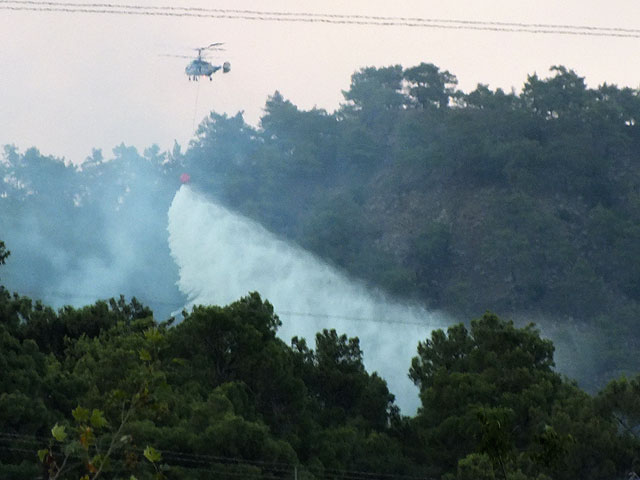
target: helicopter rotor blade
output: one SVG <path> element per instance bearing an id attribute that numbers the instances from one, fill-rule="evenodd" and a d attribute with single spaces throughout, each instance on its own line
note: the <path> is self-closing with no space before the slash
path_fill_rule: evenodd
<path id="1" fill-rule="evenodd" d="M 225 50 L 222 48 L 218 48 L 223 45 L 224 45 L 224 42 L 215 42 L 207 46 L 195 48 L 193 50 L 197 51 L 199 55 L 202 55 L 202 52 L 206 50 L 221 51 Z"/>
<path id="2" fill-rule="evenodd" d="M 182 58 L 192 59 L 193 58 L 192 54 L 191 56 L 185 55 L 167 54 L 159 54 L 159 56 L 169 57 Z"/>

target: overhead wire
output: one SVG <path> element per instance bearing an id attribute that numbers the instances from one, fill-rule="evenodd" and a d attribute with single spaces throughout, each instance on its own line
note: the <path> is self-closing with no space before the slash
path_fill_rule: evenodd
<path id="1" fill-rule="evenodd" d="M 327 319 L 333 319 L 349 321 L 378 323 L 389 324 L 396 324 L 411 325 L 425 327 L 431 327 L 427 323 L 423 323 L 415 321 L 395 320 L 389 320 L 363 317 L 359 317 L 343 315 L 326 314 L 302 312 L 280 311 L 276 312 L 279 316 L 304 317 Z"/>
<path id="2" fill-rule="evenodd" d="M 354 322 L 363 322 L 393 325 L 407 325 L 432 328 L 427 322 L 412 321 L 399 319 L 392 320 L 385 318 L 367 317 L 311 312 L 306 312 L 275 309 L 274 313 L 279 317 L 285 317 L 312 318 L 332 320 L 333 319 Z M 108 299 L 97 299 L 99 295 L 65 292 L 50 291 L 38 293 L 31 291 L 20 290 L 22 291 L 18 294 L 37 299 L 37 297 L 43 296 L 62 298 L 70 301 L 75 300 L 81 300 L 108 301 Z M 146 306 L 160 305 L 178 309 L 187 308 L 193 305 L 201 305 L 197 302 L 170 302 L 155 298 L 149 297 L 134 296 L 139 302 Z M 111 297 L 117 301 L 119 298 Z"/>
<path id="3" fill-rule="evenodd" d="M 246 459 L 239 457 L 198 454 L 158 448 L 157 450 L 161 453 L 164 461 L 186 462 L 195 465 L 207 466 L 211 468 L 202 469 L 214 473 L 222 473 L 234 476 L 262 476 L 266 473 L 277 473 L 284 474 L 293 473 L 296 468 L 303 468 L 320 478 L 332 478 L 339 475 L 341 479 L 355 480 L 366 480 L 374 478 L 379 478 L 403 480 L 425 480 L 426 477 L 414 475 L 387 473 L 361 470 L 336 469 L 305 466 L 288 462 L 275 462 Z M 14 443 L 30 443 L 35 448 L 51 439 L 42 436 L 11 433 L 0 431 L 0 442 L 11 442 L 14 446 L 0 444 L 0 449 L 30 453 L 35 455 L 35 451 L 24 448 L 16 447 Z M 235 472 L 220 468 L 233 466 L 261 468 L 262 472 Z M 131 449 L 139 454 L 143 454 L 144 449 L 140 448 Z M 194 467 L 185 467 L 181 464 L 172 466 L 194 469 Z"/>
<path id="4" fill-rule="evenodd" d="M 232 19 L 260 21 L 295 22 L 369 26 L 427 28 L 521 33 L 570 35 L 627 38 L 640 38 L 640 29 L 630 28 L 546 23 L 536 23 L 474 20 L 419 17 L 324 13 L 212 8 L 189 6 L 184 7 L 152 5 L 148 6 L 126 3 L 57 2 L 44 0 L 0 0 L 0 9 L 19 11 L 30 11 L 127 15 Z"/>

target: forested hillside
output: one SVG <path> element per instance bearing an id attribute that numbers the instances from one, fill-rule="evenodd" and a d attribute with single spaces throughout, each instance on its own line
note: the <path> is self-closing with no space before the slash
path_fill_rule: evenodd
<path id="1" fill-rule="evenodd" d="M 15 252 L 5 276 L 16 290 L 60 305 L 126 293 L 146 300 L 163 319 L 180 307 L 183 297 L 175 288 L 176 271 L 166 247 L 166 212 L 182 170 L 190 173 L 194 184 L 228 206 L 255 219 L 269 229 L 306 248 L 349 273 L 391 293 L 467 319 L 489 310 L 518 319 L 535 319 L 560 341 L 573 366 L 571 372 L 592 392 L 620 374 L 640 371 L 638 321 L 640 310 L 640 99 L 636 90 L 606 84 L 590 89 L 578 74 L 564 67 L 553 67 L 548 79 L 531 74 L 521 91 L 505 92 L 480 85 L 470 93 L 458 91 L 456 76 L 429 63 L 411 67 L 366 68 L 354 74 L 343 105 L 333 114 L 320 109 L 301 110 L 277 92 L 267 100 L 260 126 L 248 126 L 241 115 L 210 114 L 187 149 L 163 153 L 151 147 L 142 154 L 121 144 L 108 159 L 97 150 L 79 169 L 31 149 L 23 153 L 7 146 L 0 170 L 4 185 L 0 192 L 0 234 Z"/>
<path id="2" fill-rule="evenodd" d="M 328 329 L 318 333 L 314 345 L 295 337 L 289 346 L 275 336 L 280 322 L 271 305 L 255 292 L 225 307 L 198 306 L 178 324 L 154 321 L 150 310 L 135 299 L 100 301 L 77 310 L 69 306 L 58 311 L 0 287 L 0 476 L 13 479 L 199 479 L 222 478 L 395 480 L 442 479 L 623 479 L 639 462 L 638 417 L 639 380 L 613 382 L 598 397 L 591 397 L 553 371 L 553 345 L 530 326 L 520 329 L 490 313 L 472 322 L 469 329 L 460 323 L 445 332 L 438 330 L 421 342 L 408 374 L 420 389 L 422 407 L 414 418 L 400 416 L 384 379 L 365 370 L 358 340 Z M 0 264 L 5 260 L 6 248 L 0 243 Z"/>
<path id="3" fill-rule="evenodd" d="M 162 153 L 154 146 L 141 154 L 121 144 L 108 159 L 97 150 L 80 168 L 30 150 L 7 146 L 0 167 L 0 281 L 21 294 L 0 288 L 0 477 L 20 479 L 170 478 L 369 479 L 622 479 L 640 467 L 637 317 L 640 312 L 640 92 L 608 85 L 588 89 L 583 78 L 563 67 L 553 68 L 550 78 L 529 77 L 520 93 L 479 87 L 468 94 L 457 90 L 455 76 L 428 63 L 413 67 L 366 68 L 354 74 L 342 108 L 333 113 L 301 110 L 277 92 L 268 99 L 260 126 L 248 126 L 241 115 L 210 114 L 187 150 Z M 332 330 L 320 331 L 315 339 L 281 340 L 276 334 L 281 322 L 270 303 L 255 292 L 227 306 L 198 306 L 179 322 L 165 320 L 185 302 L 175 286 L 177 271 L 167 248 L 166 212 L 185 170 L 196 187 L 348 272 L 397 296 L 453 313 L 464 321 L 421 340 L 413 362 L 396 375 L 409 375 L 420 391 L 421 408 L 414 417 L 401 417 L 384 378 L 365 369 L 359 340 Z M 554 346 L 532 326 L 515 326 L 509 319 L 541 318 L 545 329 L 579 337 L 576 358 L 591 396 L 554 369 Z M 94 301 L 109 291 L 146 299 Z"/>
<path id="4" fill-rule="evenodd" d="M 0 176 L 3 180 L 0 190 L 0 236 L 12 249 L 12 261 L 5 266 L 3 278 L 11 289 L 55 305 L 82 305 L 123 293 L 145 300 L 161 318 L 167 318 L 184 304 L 184 299 L 175 286 L 177 268 L 170 258 L 166 231 L 167 211 L 179 182 L 174 162 L 167 161 L 171 157 L 152 146 L 141 155 L 133 148 L 120 145 L 114 149 L 112 158 L 104 158 L 101 151 L 96 151 L 78 168 L 59 159 L 42 155 L 34 147 L 20 154 L 14 146 L 5 146 L 3 159 L 0 163 Z"/>
<path id="5" fill-rule="evenodd" d="M 234 117 L 213 114 L 203 123 L 185 158 L 196 182 L 231 205 L 351 273 L 395 293 L 462 316 L 474 315 L 487 309 L 519 317 L 544 319 L 551 330 L 561 325 L 586 338 L 595 361 L 586 381 L 593 388 L 621 372 L 635 372 L 640 366 L 637 356 L 628 354 L 640 347 L 637 325 L 640 312 L 640 130 L 640 99 L 636 90 L 606 84 L 590 89 L 574 71 L 554 66 L 549 79 L 529 75 L 520 93 L 492 90 L 482 84 L 469 94 L 456 90 L 456 76 L 428 63 L 413 67 L 366 68 L 354 74 L 343 106 L 332 115 L 322 110 L 302 111 L 277 92 L 267 102 L 259 129 L 248 127 L 239 114 Z"/>
<path id="6" fill-rule="evenodd" d="M 196 181 L 212 190 L 230 204 L 349 270 L 401 295 L 418 297 L 434 306 L 467 313 L 489 308 L 511 312 L 534 310 L 578 318 L 593 317 L 640 298 L 639 202 L 640 102 L 636 91 L 606 85 L 589 90 L 580 76 L 562 67 L 555 67 L 551 79 L 528 78 L 521 94 L 493 91 L 482 85 L 468 95 L 455 90 L 455 76 L 425 64 L 406 70 L 397 66 L 379 69 L 367 68 L 354 75 L 343 107 L 332 115 L 321 110 L 301 111 L 277 92 L 268 100 L 259 130 L 245 125 L 240 115 L 233 118 L 213 114 L 202 126 L 185 159 Z"/>

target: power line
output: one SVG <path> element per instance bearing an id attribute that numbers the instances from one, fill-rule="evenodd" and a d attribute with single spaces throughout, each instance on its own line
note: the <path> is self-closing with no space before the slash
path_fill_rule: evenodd
<path id="1" fill-rule="evenodd" d="M 394 320 L 388 320 L 381 318 L 376 318 L 360 317 L 340 315 L 326 314 L 301 312 L 279 311 L 275 314 L 294 317 L 305 317 L 327 319 L 333 319 L 351 321 L 390 324 L 397 324 L 412 325 L 424 327 L 429 327 L 429 324 L 414 321 Z"/>
<path id="2" fill-rule="evenodd" d="M 253 460 L 236 457 L 189 453 L 175 450 L 168 450 L 157 448 L 165 460 L 177 462 L 182 462 L 219 468 L 223 466 L 255 467 L 267 472 L 278 473 L 292 473 L 296 467 L 301 467 L 313 473 L 321 478 L 329 478 L 335 476 L 339 476 L 344 479 L 357 480 L 367 480 L 373 478 L 381 478 L 403 480 L 426 480 L 423 476 L 400 474 L 394 474 L 362 470 L 355 470 L 322 468 L 309 466 L 307 467 L 287 462 L 275 462 L 259 460 Z M 12 450 L 35 454 L 35 450 L 30 450 L 26 448 L 16 448 L 15 443 L 27 443 L 36 446 L 46 442 L 50 438 L 34 435 L 9 433 L 0 431 L 0 442 L 8 442 L 9 446 L 0 443 L 0 449 Z M 262 472 L 237 472 L 238 476 L 247 474 L 257 476 L 262 476 Z M 133 448 L 136 453 L 143 454 L 143 448 Z M 235 473 L 220 469 L 220 473 L 228 473 L 232 475 Z M 194 467 L 183 467 L 192 469 Z"/>
<path id="3" fill-rule="evenodd" d="M 40 0 L 0 0 L 0 9 L 18 11 L 28 11 L 149 16 L 185 17 L 263 21 L 316 23 L 343 25 L 376 26 L 488 31 L 510 33 L 553 34 L 583 36 L 629 38 L 640 38 L 640 29 L 583 25 L 490 21 L 417 17 L 404 17 L 349 14 L 331 14 L 304 12 L 267 11 L 255 10 L 164 6 L 145 6 L 134 4 L 59 2 Z"/>
<path id="4" fill-rule="evenodd" d="M 433 328 L 428 322 L 422 322 L 398 319 L 392 320 L 386 318 L 366 317 L 344 315 L 324 313 L 281 310 L 275 309 L 274 314 L 280 317 L 284 317 L 313 318 L 331 320 L 333 319 L 354 322 L 363 322 L 393 325 L 406 325 Z M 88 300 L 103 301 L 108 303 L 110 299 L 100 299 L 96 300 L 97 295 L 77 293 L 53 291 L 43 292 L 39 294 L 32 291 L 22 291 L 21 294 L 27 296 L 33 300 L 38 300 L 34 297 L 44 296 L 55 297 L 69 301 L 76 300 Z M 143 306 L 160 305 L 177 309 L 181 309 L 186 308 L 191 305 L 201 305 L 200 303 L 188 302 L 186 304 L 181 302 L 169 302 L 149 297 L 143 298 L 133 295 Z M 117 301 L 119 297 L 110 297 Z"/>

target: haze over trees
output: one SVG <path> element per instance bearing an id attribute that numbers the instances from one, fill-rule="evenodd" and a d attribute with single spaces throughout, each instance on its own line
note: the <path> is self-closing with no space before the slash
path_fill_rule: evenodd
<path id="1" fill-rule="evenodd" d="M 419 387 L 422 406 L 415 417 L 401 417 L 383 378 L 365 371 L 358 340 L 328 329 L 317 334 L 314 349 L 303 339 L 294 338 L 289 346 L 275 335 L 280 322 L 271 305 L 255 292 L 225 307 L 197 306 L 177 325 L 153 320 L 152 312 L 134 299 L 101 301 L 85 307 L 55 310 L 0 288 L 0 362 L 4 373 L 0 380 L 0 474 L 4 478 L 135 478 L 205 479 L 213 474 L 221 478 L 367 478 L 408 480 L 420 478 L 599 479 L 621 478 L 637 466 L 640 444 L 638 437 L 638 380 L 613 382 L 595 399 L 553 371 L 553 345 L 530 326 L 520 329 L 490 313 L 472 322 L 470 330 L 461 324 L 437 331 L 420 344 L 409 374 Z"/>
<path id="2" fill-rule="evenodd" d="M 332 113 L 317 109 L 302 111 L 277 91 L 267 101 L 260 125 L 253 128 L 238 115 L 209 114 L 188 149 L 164 153 L 153 147 L 141 154 L 123 144 L 106 160 L 98 150 L 79 169 L 30 149 L 23 153 L 8 145 L 0 166 L 0 236 L 0 279 L 28 296 L 77 305 L 120 293 L 146 298 L 162 321 L 184 300 L 175 287 L 176 272 L 166 245 L 166 212 L 182 171 L 188 171 L 196 187 L 350 273 L 394 294 L 470 319 L 487 310 L 498 312 L 425 338 L 407 371 L 420 389 L 422 408 L 413 419 L 399 416 L 383 378 L 364 370 L 358 340 L 334 331 L 321 331 L 315 341 L 295 338 L 290 346 L 274 336 L 279 322 L 270 305 L 255 293 L 227 307 L 198 307 L 176 326 L 158 322 L 141 302 L 120 300 L 58 310 L 0 290 L 0 367 L 11 374 L 0 377 L 0 467 L 16 478 L 34 478 L 39 464 L 20 450 L 37 451 L 52 442 L 50 457 L 60 463 L 60 443 L 49 431 L 56 423 L 71 432 L 83 425 L 108 444 L 118 430 L 118 412 L 136 405 L 124 427 L 129 439 L 114 450 L 111 468 L 142 477 L 161 474 L 165 462 L 173 478 L 205 478 L 212 464 L 221 475 L 291 477 L 295 465 L 302 476 L 337 477 L 359 471 L 442 478 L 617 478 L 638 467 L 638 399 L 640 287 L 640 92 L 607 84 L 591 89 L 575 71 L 554 66 L 548 79 L 531 74 L 518 94 L 480 85 L 470 93 L 458 91 L 456 76 L 429 63 L 411 67 L 365 68 L 354 74 L 342 108 Z M 543 319 L 543 329 L 567 336 L 562 346 L 577 342 L 573 371 L 592 397 L 554 371 L 553 346 L 531 327 L 517 328 L 506 317 Z M 68 458 L 83 458 L 97 443 L 77 441 Z M 147 444 L 170 456 L 143 455 Z M 94 426 L 79 408 L 98 412 Z M 149 399 L 138 405 L 141 387 Z M 87 460 L 96 469 L 105 459 Z"/>
<path id="3" fill-rule="evenodd" d="M 322 110 L 301 111 L 277 91 L 267 102 L 259 129 L 245 125 L 240 114 L 233 117 L 212 113 L 202 125 L 184 159 L 197 183 L 229 205 L 355 275 L 392 292 L 465 317 L 488 309 L 510 315 L 547 319 L 545 329 L 565 328 L 581 334 L 583 344 L 597 360 L 572 369 L 574 375 L 584 367 L 590 371 L 579 379 L 592 390 L 620 372 L 637 372 L 637 333 L 640 251 L 638 195 L 640 168 L 638 161 L 640 100 L 636 90 L 608 85 L 588 89 L 583 78 L 565 67 L 553 67 L 550 78 L 529 75 L 521 93 L 494 91 L 482 85 L 468 94 L 457 90 L 455 76 L 428 63 L 404 70 L 399 66 L 363 69 L 354 74 L 342 108 L 332 115 Z"/>
<path id="4" fill-rule="evenodd" d="M 456 76 L 429 63 L 405 69 L 399 66 L 363 69 L 354 74 L 342 108 L 332 113 L 317 109 L 302 111 L 276 91 L 267 101 L 259 127 L 247 126 L 240 113 L 233 116 L 211 113 L 184 154 L 178 145 L 169 153 L 152 146 L 142 154 L 121 144 L 108 159 L 95 150 L 80 169 L 30 149 L 23 153 L 7 145 L 0 167 L 2 179 L 0 231 L 14 250 L 14 264 L 6 267 L 5 279 L 16 289 L 59 306 L 68 303 L 80 304 L 125 292 L 143 299 L 163 318 L 180 308 L 184 299 L 174 286 L 177 273 L 166 246 L 166 211 L 182 171 L 189 171 L 196 187 L 353 275 L 394 294 L 467 319 L 487 309 L 518 318 L 533 318 L 561 344 L 562 367 L 593 392 L 619 374 L 638 371 L 638 336 L 635 322 L 639 315 L 640 267 L 638 128 L 639 92 L 606 84 L 588 89 L 583 78 L 565 66 L 553 67 L 549 78 L 529 75 L 520 94 L 481 86 L 467 94 L 456 89 Z"/>
<path id="5" fill-rule="evenodd" d="M 100 151 L 94 151 L 79 168 L 65 163 L 60 159 L 43 156 L 34 147 L 20 154 L 14 146 L 4 146 L 4 162 L 0 161 L 0 176 L 4 180 L 0 187 L 0 232 L 12 251 L 12 262 L 5 266 L 3 278 L 8 285 L 24 294 L 61 306 L 67 304 L 80 305 L 126 292 L 149 301 L 155 301 L 154 310 L 163 318 L 182 306 L 184 298 L 175 287 L 177 268 L 171 260 L 166 239 L 166 213 L 177 185 L 179 175 L 166 160 L 168 156 L 156 147 L 148 148 L 141 156 L 134 148 L 121 145 L 113 149 L 113 158 L 105 159 Z"/>

